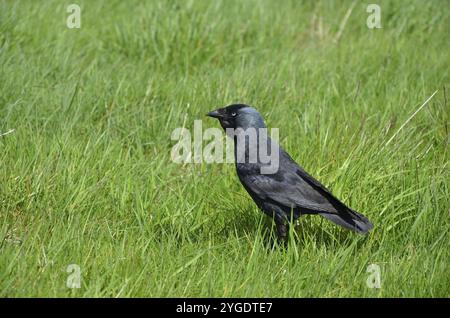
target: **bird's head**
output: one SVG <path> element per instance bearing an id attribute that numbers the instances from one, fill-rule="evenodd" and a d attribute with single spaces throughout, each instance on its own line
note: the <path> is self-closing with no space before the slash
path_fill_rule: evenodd
<path id="1" fill-rule="evenodd" d="M 241 128 L 245 130 L 249 128 L 264 128 L 266 127 L 263 119 L 256 109 L 250 106 L 243 104 L 233 104 L 210 112 L 206 115 L 218 119 L 223 129 L 232 128 L 234 129 Z"/>

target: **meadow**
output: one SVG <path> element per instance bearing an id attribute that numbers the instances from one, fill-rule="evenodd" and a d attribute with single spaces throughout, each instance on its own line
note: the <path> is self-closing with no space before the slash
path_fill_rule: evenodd
<path id="1" fill-rule="evenodd" d="M 449 139 L 450 7 L 447 1 L 375 1 L 381 9 L 381 28 L 369 28 L 366 1 L 271 1 L 267 0 L 161 1 L 24 1 L 0 0 L 0 297 L 450 297 L 450 227 Z M 303 216 L 290 234 L 289 248 L 270 244 L 275 232 L 272 221 L 260 212 L 240 184 L 232 164 L 178 164 L 171 161 L 172 133 L 177 127 L 193 128 L 194 120 L 202 120 L 203 128 L 218 127 L 218 122 L 204 116 L 208 111 L 236 102 L 251 104 L 261 112 L 269 127 L 279 128 L 280 142 L 295 160 L 351 207 L 367 216 L 375 225 L 367 237 L 348 232 L 317 216 Z M 74 2 L 81 7 L 81 28 L 69 28 L 67 6 Z M 69 284 L 79 269 L 80 289 Z M 380 285 L 369 284 L 378 276 Z"/>

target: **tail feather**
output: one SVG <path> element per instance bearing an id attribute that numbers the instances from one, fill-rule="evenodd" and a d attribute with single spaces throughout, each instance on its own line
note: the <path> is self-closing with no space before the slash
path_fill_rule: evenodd
<path id="1" fill-rule="evenodd" d="M 344 212 L 340 212 L 339 214 L 329 213 L 320 213 L 320 215 L 324 217 L 338 225 L 350 230 L 354 231 L 358 233 L 365 234 L 369 232 L 373 228 L 373 224 L 369 221 L 367 217 L 353 210 L 349 209 Z"/>

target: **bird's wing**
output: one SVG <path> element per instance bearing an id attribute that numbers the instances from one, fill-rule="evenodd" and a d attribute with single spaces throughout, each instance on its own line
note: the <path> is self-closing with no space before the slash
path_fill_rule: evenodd
<path id="1" fill-rule="evenodd" d="M 242 173 L 240 177 L 242 182 L 261 199 L 270 199 L 289 208 L 294 208 L 298 207 L 313 210 L 320 212 L 336 213 L 338 209 L 331 203 L 334 197 L 327 195 L 330 193 L 326 188 L 296 165 L 295 166 L 287 165 L 289 166 L 282 165 L 276 174 Z"/>

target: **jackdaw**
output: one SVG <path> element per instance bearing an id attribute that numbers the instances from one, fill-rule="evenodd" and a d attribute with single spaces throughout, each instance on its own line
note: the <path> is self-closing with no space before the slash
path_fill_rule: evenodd
<path id="1" fill-rule="evenodd" d="M 318 214 L 335 223 L 345 228 L 365 235 L 374 225 L 363 215 L 350 208 L 338 199 L 323 185 L 309 174 L 300 166 L 274 141 L 268 136 L 266 126 L 262 117 L 255 108 L 244 104 L 233 104 L 208 113 L 210 117 L 217 118 L 229 137 L 234 138 L 234 145 L 235 163 L 237 174 L 242 184 L 256 204 L 262 211 L 274 219 L 279 239 L 286 242 L 288 234 L 289 223 L 305 214 Z M 260 152 L 263 147 L 270 156 L 270 162 L 262 159 Z M 262 171 L 270 165 L 274 166 L 278 169 Z M 254 131 L 257 138 L 253 138 L 249 131 Z"/>

